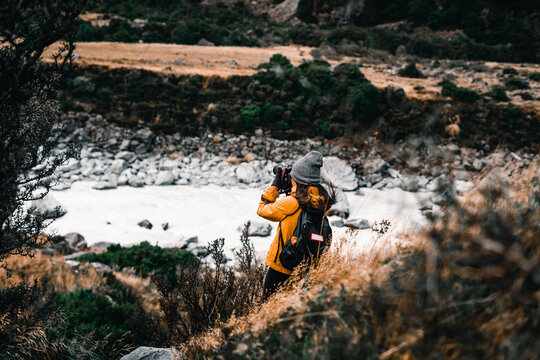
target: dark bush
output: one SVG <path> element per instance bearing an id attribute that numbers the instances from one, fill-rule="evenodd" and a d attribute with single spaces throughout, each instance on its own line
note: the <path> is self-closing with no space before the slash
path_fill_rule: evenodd
<path id="1" fill-rule="evenodd" d="M 532 81 L 540 82 L 540 72 L 534 72 L 529 74 L 529 79 L 534 80 Z"/>
<path id="2" fill-rule="evenodd" d="M 122 348 L 129 344 L 129 330 L 128 322 L 131 318 L 141 315 L 138 306 L 127 303 L 117 303 L 115 299 L 109 298 L 103 295 L 96 294 L 90 290 L 79 289 L 74 292 L 56 295 L 56 305 L 62 310 L 66 320 L 66 331 L 74 337 L 92 333 L 98 341 L 104 341 L 107 343 L 106 348 L 116 349 L 111 353 L 103 354 L 111 358 L 115 358 L 121 355 L 127 351 Z"/>
<path id="3" fill-rule="evenodd" d="M 250 132 L 254 130 L 260 123 L 261 108 L 259 106 L 251 104 L 253 105 L 248 105 L 243 108 L 240 112 L 241 122 L 240 126 L 239 131 L 243 132 L 244 131 Z"/>
<path id="4" fill-rule="evenodd" d="M 151 245 L 146 241 L 131 247 L 123 247 L 119 245 L 110 245 L 105 252 L 99 254 L 87 255 L 83 255 L 77 258 L 77 260 L 87 262 L 100 262 L 109 265 L 116 266 L 120 269 L 127 268 L 134 268 L 137 272 L 143 276 L 147 276 L 151 274 L 162 275 L 168 277 L 174 277 L 178 267 L 183 267 L 196 264 L 198 261 L 194 254 L 186 250 L 179 250 L 167 249 Z"/>
<path id="5" fill-rule="evenodd" d="M 354 86 L 349 94 L 347 101 L 350 103 L 352 113 L 354 118 L 364 123 L 373 121 L 377 115 L 381 114 L 381 109 L 380 109 L 382 98 L 380 91 L 370 83 L 362 83 Z"/>
<path id="6" fill-rule="evenodd" d="M 508 101 L 510 100 L 506 93 L 505 88 L 499 85 L 496 85 L 492 86 L 491 91 L 489 94 L 494 100 L 501 101 Z"/>
<path id="7" fill-rule="evenodd" d="M 425 78 L 424 74 L 419 70 L 417 68 L 415 63 L 411 63 L 409 64 L 398 71 L 398 75 L 403 77 L 416 78 Z"/>
<path id="8" fill-rule="evenodd" d="M 509 77 L 511 78 L 506 79 L 504 85 L 505 83 L 505 87 L 509 90 L 518 90 L 529 89 L 530 87 L 529 83 L 525 80 L 520 78 L 513 77 Z"/>
<path id="9" fill-rule="evenodd" d="M 441 96 L 450 97 L 456 100 L 461 101 L 467 103 L 472 103 L 480 99 L 480 96 L 475 91 L 461 87 L 458 87 L 453 83 L 444 79 L 439 85 L 442 86 Z"/>
<path id="10" fill-rule="evenodd" d="M 330 69 L 330 65 L 327 61 L 323 60 L 314 60 L 314 61 L 301 64 L 299 68 L 308 81 L 315 86 L 320 90 L 324 90 L 332 88 L 332 74 Z"/>

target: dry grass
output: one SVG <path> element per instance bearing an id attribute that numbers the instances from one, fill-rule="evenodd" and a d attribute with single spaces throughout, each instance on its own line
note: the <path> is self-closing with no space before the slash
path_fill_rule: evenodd
<path id="1" fill-rule="evenodd" d="M 4 268 L 0 270 L 0 287 L 7 287 L 15 285 L 21 282 L 32 283 L 37 282 L 38 288 L 45 288 L 49 291 L 58 292 L 70 292 L 79 289 L 92 289 L 98 293 L 105 291 L 110 278 L 100 273 L 89 263 L 82 263 L 76 268 L 67 265 L 63 257 L 59 256 L 52 257 L 43 255 L 38 252 L 33 257 L 25 256 L 10 256 L 3 263 L 10 271 L 10 277 Z M 141 301 L 141 305 L 147 313 L 159 314 L 158 293 L 150 278 L 137 277 L 133 271 L 125 270 L 121 272 L 114 271 L 112 275 L 117 280 L 130 289 L 137 298 Z"/>
<path id="2" fill-rule="evenodd" d="M 78 288 L 89 289 L 98 288 L 104 285 L 105 278 L 100 274 L 89 264 L 82 264 L 77 272 L 70 266 L 65 263 L 63 257 L 52 257 L 46 256 L 36 253 L 33 257 L 25 256 L 12 256 L 6 259 L 3 264 L 10 270 L 11 275 L 10 278 L 5 270 L 0 270 L 0 286 L 5 286 L 14 285 L 22 281 L 29 283 L 37 282 L 38 287 L 51 287 L 51 290 L 60 292 L 69 291 L 73 291 Z"/>
<path id="3" fill-rule="evenodd" d="M 308 304 L 314 301 L 323 290 L 331 297 L 340 292 L 344 288 L 352 288 L 361 291 L 364 286 L 380 282 L 386 279 L 383 261 L 396 255 L 400 251 L 413 245 L 410 238 L 406 233 L 397 235 L 390 233 L 385 236 L 377 234 L 373 236 L 373 245 L 365 251 L 358 251 L 356 240 L 357 231 L 350 229 L 343 238 L 334 240 L 331 248 L 321 258 L 317 268 L 308 272 L 307 276 L 303 276 L 306 268 L 297 268 L 293 274 L 290 282 L 287 287 L 276 293 L 247 316 L 238 318 L 234 317 L 225 324 L 221 324 L 201 335 L 193 338 L 180 346 L 181 350 L 190 358 L 215 348 L 222 344 L 224 340 L 224 328 L 227 337 L 248 332 L 256 334 L 284 321 L 296 323 L 302 323 L 306 317 L 322 315 L 318 313 L 310 313 Z M 292 317 L 282 317 L 287 313 L 294 313 Z M 324 315 L 332 316 L 336 314 L 329 312 Z"/>
<path id="4" fill-rule="evenodd" d="M 83 67 L 91 65 L 105 66 L 111 68 L 138 68 L 159 73 L 181 75 L 179 74 L 226 77 L 236 75 L 252 75 L 257 72 L 256 67 L 260 64 L 267 62 L 274 54 L 281 54 L 287 57 L 293 65 L 298 66 L 305 60 L 312 60 L 310 53 L 314 48 L 302 46 L 286 46 L 263 48 L 241 47 L 224 47 L 220 46 L 212 47 L 192 45 L 116 43 L 110 42 L 85 42 L 77 44 L 76 53 L 80 56 L 74 62 Z M 423 79 L 411 79 L 401 77 L 387 70 L 387 63 L 378 63 L 367 57 L 343 57 L 340 61 L 328 60 L 333 66 L 345 62 L 356 62 L 364 65 L 362 72 L 369 81 L 379 88 L 390 86 L 402 88 L 408 97 L 426 100 L 438 98 L 441 90 L 438 84 L 442 78 L 437 76 Z M 490 91 L 491 86 L 499 83 L 497 71 L 482 73 L 482 82 L 470 83 L 470 74 L 456 72 L 456 85 L 471 88 L 477 92 L 486 93 Z M 538 64 L 521 64 L 493 63 L 485 63 L 489 67 L 511 67 L 521 71 L 538 72 Z M 526 101 L 513 97 L 512 103 L 536 112 L 540 112 L 540 104 L 536 101 Z M 44 58 L 48 62 L 54 50 L 54 45 L 46 51 Z M 396 69 L 402 66 L 404 59 L 395 58 Z M 540 91 L 540 87 L 534 86 L 530 91 L 535 95 Z M 444 64 L 450 64 L 452 61 L 440 61 Z M 421 67 L 422 72 L 427 70 Z"/>

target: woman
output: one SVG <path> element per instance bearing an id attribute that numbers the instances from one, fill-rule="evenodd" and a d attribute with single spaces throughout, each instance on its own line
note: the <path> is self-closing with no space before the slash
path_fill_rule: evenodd
<path id="1" fill-rule="evenodd" d="M 336 200 L 332 190 L 332 196 L 321 184 L 320 170 L 323 164 L 323 158 L 320 152 L 312 151 L 294 164 L 290 173 L 291 177 L 292 189 L 290 194 L 276 201 L 278 194 L 283 187 L 281 173 L 278 171 L 272 184 L 261 197 L 257 214 L 267 220 L 280 222 L 276 235 L 270 247 L 265 263 L 268 267 L 263 286 L 263 300 L 267 299 L 276 289 L 279 285 L 285 282 L 290 276 L 292 272 L 287 269 L 280 263 L 279 255 L 282 250 L 279 237 L 280 230 L 285 242 L 292 237 L 301 211 L 314 211 L 322 214 L 329 210 Z"/>

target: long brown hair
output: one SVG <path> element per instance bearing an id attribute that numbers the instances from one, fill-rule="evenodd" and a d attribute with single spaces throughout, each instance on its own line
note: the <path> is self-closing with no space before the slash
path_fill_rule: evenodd
<path id="1" fill-rule="evenodd" d="M 296 188 L 296 192 L 294 196 L 297 200 L 301 208 L 305 209 L 309 208 L 316 211 L 325 212 L 329 210 L 336 202 L 336 196 L 335 189 L 332 184 L 328 186 L 328 191 L 322 184 L 312 185 L 305 185 L 297 183 Z M 315 194 L 314 196 L 313 192 L 310 192 L 310 187 L 316 188 L 318 190 L 318 194 L 321 199 L 314 199 Z"/>

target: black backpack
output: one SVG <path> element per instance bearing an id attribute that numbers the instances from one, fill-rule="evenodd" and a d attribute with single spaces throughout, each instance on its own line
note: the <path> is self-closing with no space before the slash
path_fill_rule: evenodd
<path id="1" fill-rule="evenodd" d="M 299 217 L 293 236 L 297 238 L 296 244 L 293 244 L 290 239 L 284 244 L 280 226 L 280 244 L 282 247 L 282 251 L 279 255 L 280 262 L 286 268 L 291 271 L 304 260 L 310 265 L 312 261 L 316 262 L 325 249 L 331 242 L 332 231 L 327 218 L 322 212 L 315 212 L 308 209 L 303 209 Z"/>

